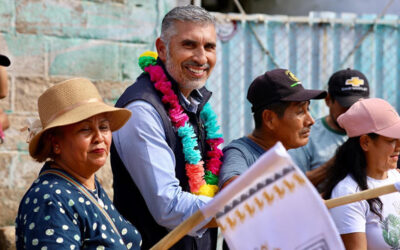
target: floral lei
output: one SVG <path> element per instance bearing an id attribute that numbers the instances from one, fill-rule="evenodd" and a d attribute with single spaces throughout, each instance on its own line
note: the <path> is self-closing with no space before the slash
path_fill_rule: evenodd
<path id="1" fill-rule="evenodd" d="M 157 52 L 147 51 L 142 54 L 139 58 L 139 65 L 145 72 L 149 73 L 151 81 L 154 83 L 155 88 L 163 94 L 161 101 L 167 105 L 169 117 L 173 126 L 178 130 L 178 135 L 181 139 L 183 147 L 183 152 L 186 162 L 185 167 L 189 182 L 190 192 L 197 195 L 203 195 L 212 197 L 218 192 L 218 176 L 222 162 L 220 160 L 223 154 L 218 147 L 223 141 L 222 134 L 218 133 L 219 127 L 217 124 L 216 115 L 212 109 L 210 104 L 206 103 L 203 109 L 200 113 L 200 117 L 204 122 L 206 133 L 206 142 L 210 147 L 211 150 L 207 152 L 206 170 L 204 170 L 203 163 L 198 146 L 193 127 L 187 122 L 189 118 L 179 103 L 178 98 L 172 89 L 172 84 L 167 78 L 162 67 L 156 64 Z"/>

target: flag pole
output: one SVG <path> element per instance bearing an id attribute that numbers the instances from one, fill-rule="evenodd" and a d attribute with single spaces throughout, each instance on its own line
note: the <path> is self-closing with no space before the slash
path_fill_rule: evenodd
<path id="1" fill-rule="evenodd" d="M 202 222 L 205 218 L 200 209 L 190 217 L 170 232 L 155 245 L 150 250 L 163 250 L 168 249 L 178 241 L 196 226 Z M 378 188 L 365 190 L 357 193 L 344 196 L 324 201 L 324 202 L 328 209 L 358 201 L 370 199 L 375 198 L 380 196 L 398 191 L 394 184 L 389 184 Z"/>
<path id="2" fill-rule="evenodd" d="M 356 193 L 328 200 L 325 201 L 325 205 L 326 205 L 328 209 L 358 201 L 370 199 L 374 198 L 387 194 L 398 191 L 395 186 L 394 184 L 390 184 L 378 188 L 370 189 L 366 190 Z"/>
<path id="3" fill-rule="evenodd" d="M 201 211 L 200 209 L 196 212 L 190 217 L 170 232 L 155 245 L 149 250 L 162 250 L 171 248 L 172 246 L 184 236 L 196 226 L 206 219 L 203 215 Z"/>

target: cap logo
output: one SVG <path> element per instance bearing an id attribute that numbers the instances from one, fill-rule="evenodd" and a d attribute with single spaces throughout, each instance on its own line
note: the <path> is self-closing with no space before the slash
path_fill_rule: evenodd
<path id="1" fill-rule="evenodd" d="M 353 77 L 350 79 L 346 80 L 345 85 L 350 85 L 354 87 L 361 86 L 359 85 L 364 85 L 364 80 L 359 78 L 360 77 Z"/>
<path id="2" fill-rule="evenodd" d="M 296 83 L 291 84 L 290 87 L 293 87 L 298 85 L 302 83 L 301 82 L 293 73 L 288 70 L 286 70 L 285 73 L 288 77 L 288 78 L 294 82 Z"/>

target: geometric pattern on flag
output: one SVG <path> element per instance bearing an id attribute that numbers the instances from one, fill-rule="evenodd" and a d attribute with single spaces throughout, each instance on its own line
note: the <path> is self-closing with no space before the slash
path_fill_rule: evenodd
<path id="1" fill-rule="evenodd" d="M 308 240 L 307 242 L 302 245 L 295 248 L 295 250 L 330 250 L 330 248 L 327 243 L 324 235 L 318 235 L 318 237 L 316 237 L 313 239 Z M 279 248 L 271 248 L 266 242 L 259 247 L 254 249 L 259 250 L 270 250 L 268 249 L 277 250 L 282 250 Z"/>
<path id="2" fill-rule="evenodd" d="M 295 171 L 294 167 L 290 166 L 283 169 L 280 173 L 276 173 L 271 177 L 265 179 L 265 180 L 258 183 L 251 188 L 248 193 L 241 195 L 240 198 L 234 200 L 229 204 L 225 206 L 223 211 L 217 213 L 216 218 L 218 219 L 221 217 L 234 210 L 234 216 L 227 215 L 224 219 L 225 223 L 219 219 L 217 223 L 224 233 L 227 229 L 234 230 L 238 223 L 244 223 L 246 219 L 254 216 L 258 211 L 262 211 L 266 208 L 266 204 L 270 206 L 279 198 L 282 199 L 288 194 L 294 191 L 297 186 L 301 186 L 305 184 L 305 180 L 299 175 Z M 262 196 L 253 195 L 262 189 Z M 271 190 L 266 190 L 266 186 L 272 186 Z M 240 209 L 239 206 L 245 202 L 245 205 Z M 279 184 L 275 183 L 282 178 L 283 179 Z M 291 175 L 288 175 L 292 172 L 295 172 Z"/>
<path id="3" fill-rule="evenodd" d="M 309 242 L 308 242 L 303 245 L 296 248 L 296 250 L 328 250 L 330 249 L 325 239 L 325 237 L 322 233 L 321 235 L 319 235 L 313 239 L 310 239 Z"/>
<path id="4" fill-rule="evenodd" d="M 326 250 L 331 249 L 344 250 L 343 243 L 327 208 L 320 196 L 307 179 L 293 163 L 282 143 L 278 143 L 264 154 L 243 174 L 219 193 L 212 201 L 202 208 L 202 213 L 207 217 L 215 216 L 219 211 L 223 211 L 216 219 L 230 249 L 234 250 L 251 249 L 267 249 Z"/>
<path id="5" fill-rule="evenodd" d="M 218 218 L 224 215 L 229 212 L 237 206 L 239 205 L 251 196 L 258 191 L 271 184 L 283 177 L 294 170 L 295 169 L 291 166 L 282 169 L 281 173 L 275 173 L 274 177 L 269 177 L 264 181 L 257 183 L 254 187 L 250 188 L 249 192 L 245 194 L 241 195 L 240 199 L 235 199 L 224 207 L 223 211 L 221 211 L 216 214 L 216 218 Z"/>

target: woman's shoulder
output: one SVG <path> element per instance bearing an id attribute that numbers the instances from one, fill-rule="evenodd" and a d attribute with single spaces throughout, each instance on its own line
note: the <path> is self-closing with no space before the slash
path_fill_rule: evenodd
<path id="1" fill-rule="evenodd" d="M 51 210 L 52 204 L 55 204 L 67 211 L 70 206 L 79 202 L 74 202 L 74 200 L 78 200 L 80 195 L 70 183 L 63 179 L 53 175 L 44 175 L 38 177 L 33 183 L 24 196 L 20 203 L 19 213 L 26 213 L 33 210 L 34 212 L 41 210 L 45 208 Z"/>
<path id="2" fill-rule="evenodd" d="M 71 184 L 62 178 L 59 177 L 54 175 L 42 175 L 44 176 L 40 176 L 35 180 L 30 188 L 27 193 L 28 194 L 35 196 L 41 196 L 45 197 L 50 198 L 50 196 L 56 195 L 58 197 L 63 195 L 61 194 L 70 194 L 72 193 L 71 189 L 73 188 Z"/>
<path id="3" fill-rule="evenodd" d="M 332 198 L 337 197 L 338 197 L 359 192 L 359 188 L 358 185 L 350 175 L 348 175 L 336 185 L 332 191 L 332 195 L 331 196 Z"/>
<path id="4" fill-rule="evenodd" d="M 400 181 L 400 169 L 399 169 L 395 168 L 397 169 L 392 169 L 388 171 L 388 177 L 391 179 L 393 179 L 393 181 Z"/>

